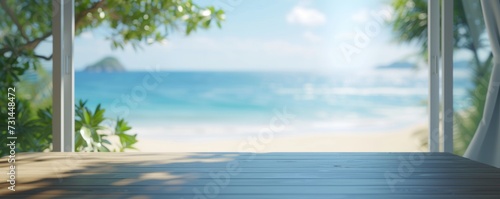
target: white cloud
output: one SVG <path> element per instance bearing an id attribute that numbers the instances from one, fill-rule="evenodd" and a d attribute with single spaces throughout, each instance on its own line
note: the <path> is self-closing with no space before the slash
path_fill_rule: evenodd
<path id="1" fill-rule="evenodd" d="M 197 50 L 217 52 L 236 52 L 244 54 L 247 53 L 262 53 L 271 55 L 290 56 L 302 56 L 306 57 L 310 56 L 314 54 L 314 50 L 308 46 L 304 46 L 292 43 L 285 40 L 276 39 L 272 40 L 266 40 L 243 38 L 232 38 L 216 39 L 207 37 L 195 36 L 188 39 L 181 41 L 182 45 L 176 45 L 179 47 L 176 49 L 184 49 Z"/>
<path id="2" fill-rule="evenodd" d="M 297 5 L 290 11 L 286 17 L 287 22 L 291 24 L 297 24 L 307 26 L 317 26 L 322 25 L 326 23 L 326 15 L 321 12 L 315 9 L 306 7 L 306 6 L 301 5 Z"/>
<path id="3" fill-rule="evenodd" d="M 362 9 L 357 12 L 356 12 L 352 15 L 351 16 L 352 21 L 359 23 L 363 23 L 368 21 L 370 17 L 370 14 L 368 10 L 366 9 Z"/>
<path id="4" fill-rule="evenodd" d="M 83 32 L 79 35 L 84 39 L 93 39 L 94 37 L 92 32 L 90 31 L 85 31 L 87 32 Z"/>
<path id="5" fill-rule="evenodd" d="M 303 37 L 307 40 L 314 43 L 319 42 L 323 39 L 322 38 L 314 33 L 310 31 L 306 31 L 305 33 L 304 31 Z"/>

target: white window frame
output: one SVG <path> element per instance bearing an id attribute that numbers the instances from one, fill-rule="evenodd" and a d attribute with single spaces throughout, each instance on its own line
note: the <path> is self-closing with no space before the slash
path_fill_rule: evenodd
<path id="1" fill-rule="evenodd" d="M 442 31 L 441 48 L 442 72 L 443 76 L 442 78 L 443 106 L 442 116 L 443 126 L 443 151 L 449 153 L 453 153 L 454 150 L 453 145 L 454 138 L 453 135 L 454 121 L 453 94 L 453 51 L 454 47 L 453 22 L 453 0 L 442 0 L 442 23 L 441 27 Z"/>
<path id="2" fill-rule="evenodd" d="M 74 34 L 74 0 L 53 0 L 53 17 L 52 21 L 53 41 L 53 112 L 52 120 L 53 138 L 53 151 L 58 152 L 74 152 L 74 117 L 74 79 L 73 56 Z"/>
<path id="3" fill-rule="evenodd" d="M 441 152 L 440 141 L 440 116 L 442 118 L 443 144 L 442 151 L 449 153 L 453 153 L 453 116 L 454 112 L 453 107 L 453 30 L 453 0 L 428 0 L 428 31 L 429 91 L 429 152 Z M 443 99 L 442 104 L 443 110 L 440 115 L 440 99 L 439 68 L 441 63 L 442 81 L 442 95 Z"/>

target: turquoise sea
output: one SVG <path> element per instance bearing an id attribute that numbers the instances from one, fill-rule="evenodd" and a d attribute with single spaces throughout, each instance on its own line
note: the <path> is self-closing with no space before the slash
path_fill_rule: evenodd
<path id="1" fill-rule="evenodd" d="M 97 73 L 77 72 L 75 78 L 75 100 L 86 99 L 92 108 L 100 102 L 107 111 L 107 116 L 112 119 L 118 116 L 123 117 L 133 126 L 132 130 L 144 138 L 157 139 L 216 139 L 238 137 L 253 133 L 268 126 L 276 112 L 285 112 L 294 116 L 294 120 L 287 125 L 287 133 L 292 134 L 317 133 L 367 133 L 394 130 L 424 123 L 427 119 L 426 106 L 428 80 L 425 72 L 418 72 L 411 70 L 374 70 L 345 74 L 330 74 L 263 72 L 133 72 L 113 73 Z M 469 85 L 466 75 L 456 75 L 455 80 L 455 101 L 458 108 L 462 107 L 465 97 L 465 90 Z"/>

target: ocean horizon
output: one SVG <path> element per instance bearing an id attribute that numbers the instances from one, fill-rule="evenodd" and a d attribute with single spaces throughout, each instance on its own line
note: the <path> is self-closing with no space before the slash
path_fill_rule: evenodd
<path id="1" fill-rule="evenodd" d="M 91 108 L 99 104 L 106 109 L 106 116 L 112 120 L 118 117 L 125 118 L 134 129 L 130 130 L 141 138 L 160 140 L 188 140 L 227 139 L 239 138 L 257 133 L 264 128 L 268 128 L 273 117 L 279 114 L 293 115 L 293 120 L 286 124 L 286 134 L 292 135 L 314 133 L 371 133 L 391 131 L 424 123 L 427 118 L 427 107 L 425 103 L 428 95 L 428 82 L 426 73 L 412 70 L 375 70 L 353 74 L 324 74 L 289 72 L 186 72 L 179 71 L 102 73 L 82 72 L 75 72 L 75 100 L 86 100 Z M 466 96 L 466 90 L 470 83 L 466 77 L 456 77 L 455 82 L 455 98 L 460 99 Z"/>

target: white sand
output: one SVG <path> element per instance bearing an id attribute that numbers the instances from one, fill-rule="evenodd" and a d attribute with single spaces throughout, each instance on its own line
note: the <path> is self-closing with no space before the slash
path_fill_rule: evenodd
<path id="1" fill-rule="evenodd" d="M 250 145 L 246 139 L 211 141 L 185 141 L 181 142 L 163 141 L 147 139 L 140 139 L 136 146 L 141 152 L 245 152 L 252 149 L 258 152 L 415 152 L 422 151 L 418 138 L 414 136 L 414 132 L 419 129 L 425 128 L 424 123 L 413 127 L 392 132 L 382 133 L 341 133 L 321 134 L 276 136 L 267 143 L 258 140 L 257 145 Z M 254 138 L 258 137 L 256 133 Z"/>

